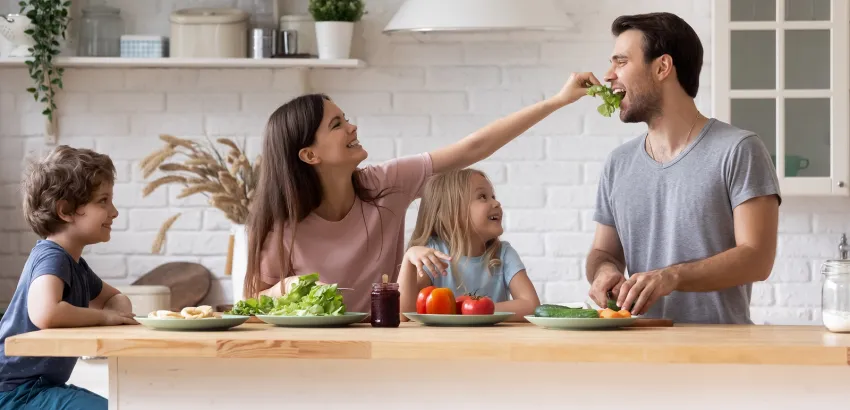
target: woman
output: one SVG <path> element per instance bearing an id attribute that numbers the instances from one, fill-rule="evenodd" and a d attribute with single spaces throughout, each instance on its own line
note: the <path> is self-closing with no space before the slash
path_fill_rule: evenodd
<path id="1" fill-rule="evenodd" d="M 272 114 L 266 128 L 258 188 L 254 195 L 248 229 L 250 251 L 244 292 L 246 297 L 265 295 L 276 297 L 287 291 L 298 275 L 319 273 L 321 281 L 354 289 L 343 293 L 348 311 L 370 312 L 369 302 L 372 283 L 380 282 L 383 274 L 396 281 L 403 255 L 405 213 L 412 202 L 419 197 L 426 179 L 433 174 L 467 167 L 484 159 L 553 112 L 577 100 L 586 94 L 587 86 L 600 83 L 591 73 L 571 74 L 564 87 L 554 96 L 498 120 L 450 145 L 431 152 L 391 160 L 379 165 L 357 168 L 368 156 L 357 140 L 357 127 L 349 123 L 341 109 L 325 96 L 313 94 L 299 97 L 285 104 Z"/>

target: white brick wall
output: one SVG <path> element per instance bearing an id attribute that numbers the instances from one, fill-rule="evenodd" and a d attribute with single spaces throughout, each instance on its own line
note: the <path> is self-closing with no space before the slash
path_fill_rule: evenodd
<path id="1" fill-rule="evenodd" d="M 252 156 L 260 152 L 263 123 L 273 109 L 295 95 L 309 90 L 328 93 L 358 125 L 372 162 L 435 148 L 457 139 L 492 120 L 557 92 L 570 71 L 592 70 L 601 78 L 612 44 L 607 27 L 618 14 L 666 10 L 675 12 L 691 23 L 704 40 L 706 62 L 697 103 L 704 112 L 710 114 L 710 8 L 705 0 L 631 0 L 563 1 L 579 26 L 569 33 L 543 33 L 406 36 L 387 37 L 379 32 L 401 0 L 366 0 L 369 13 L 361 24 L 363 35 L 355 40 L 354 51 L 369 64 L 369 68 L 315 70 L 67 69 L 64 92 L 59 95 L 60 142 L 97 149 L 112 156 L 120 173 L 115 198 L 120 213 L 111 242 L 88 248 L 86 257 L 102 276 L 116 283 L 128 282 L 163 263 L 179 260 L 203 263 L 222 280 L 213 291 L 214 299 L 227 297 L 230 287 L 222 276 L 229 224 L 218 211 L 208 209 L 203 197 L 176 200 L 177 189 L 160 190 L 144 199 L 139 193 L 144 183 L 136 164 L 144 156 L 160 146 L 156 134 L 164 132 L 182 136 L 227 135 L 246 142 Z M 613 148 L 643 131 L 644 125 L 626 124 L 596 114 L 597 100 L 585 99 L 550 116 L 516 141 L 476 167 L 487 171 L 506 210 L 505 239 L 518 249 L 544 302 L 585 300 L 588 287 L 582 271 L 594 228 L 592 217 L 596 186 L 604 159 Z M 834 256 L 839 233 L 850 231 L 850 211 L 845 200 L 787 198 L 782 208 L 778 255 L 771 279 L 754 287 L 752 313 L 759 323 L 813 323 L 820 319 L 819 263 Z M 4 68 L 0 70 L 0 304 L 10 298 L 28 251 L 36 239 L 22 220 L 17 185 L 24 154 L 45 150 L 41 135 L 44 123 L 38 106 L 24 90 L 29 81 L 25 70 Z M 129 31 L 168 35 L 168 11 L 201 3 L 194 0 L 108 0 L 120 7 Z M 258 0 L 204 0 L 204 5 L 236 6 L 256 12 L 255 21 L 268 21 L 271 2 Z M 150 247 L 160 223 L 175 212 L 184 212 L 170 233 L 163 255 L 150 255 Z M 17 11 L 15 0 L 0 0 L 0 10 Z M 408 229 L 413 228 L 414 210 L 407 213 Z"/>

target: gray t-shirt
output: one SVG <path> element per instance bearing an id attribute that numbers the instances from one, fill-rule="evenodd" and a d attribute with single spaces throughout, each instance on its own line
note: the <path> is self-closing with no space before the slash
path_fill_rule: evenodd
<path id="1" fill-rule="evenodd" d="M 74 306 L 86 308 L 91 300 L 95 299 L 102 290 L 103 282 L 88 266 L 82 257 L 77 263 L 60 245 L 48 240 L 39 240 L 31 251 L 10 304 L 0 323 L 0 392 L 9 391 L 29 381 L 42 377 L 49 382 L 56 385 L 62 385 L 67 382 L 78 359 L 71 357 L 31 357 L 5 356 L 5 339 L 11 336 L 39 330 L 30 320 L 27 307 L 27 297 L 30 285 L 37 277 L 44 275 L 53 275 L 59 277 L 65 283 L 62 300 Z"/>
<path id="2" fill-rule="evenodd" d="M 623 246 L 628 273 L 640 273 L 710 257 L 735 247 L 733 208 L 754 197 L 776 194 L 781 203 L 778 179 L 770 155 L 757 134 L 711 118 L 699 134 L 676 158 L 662 165 L 654 161 L 644 149 L 646 134 L 620 146 L 609 155 L 599 181 L 594 221 L 615 227 Z M 681 323 L 751 324 L 749 308 L 752 284 L 710 292 L 674 292 L 656 302 L 647 312 L 646 317 L 671 319 Z"/>

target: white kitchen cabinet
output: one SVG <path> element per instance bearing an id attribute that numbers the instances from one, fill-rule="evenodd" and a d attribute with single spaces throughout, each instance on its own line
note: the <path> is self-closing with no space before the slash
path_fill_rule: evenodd
<path id="1" fill-rule="evenodd" d="M 713 39 L 713 92 L 714 116 L 721 120 L 758 133 L 773 156 L 782 192 L 786 196 L 850 196 L 850 101 L 850 68 L 848 30 L 850 23 L 847 0 L 714 0 Z"/>

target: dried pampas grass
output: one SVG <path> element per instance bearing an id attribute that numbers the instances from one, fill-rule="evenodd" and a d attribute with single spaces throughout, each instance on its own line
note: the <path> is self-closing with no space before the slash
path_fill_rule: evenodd
<path id="1" fill-rule="evenodd" d="M 184 186 L 176 198 L 180 199 L 199 194 L 208 197 L 208 203 L 223 212 L 226 217 L 235 224 L 243 224 L 247 221 L 250 203 L 259 178 L 259 156 L 252 164 L 247 158 L 242 148 L 232 140 L 227 138 L 220 138 L 215 141 L 230 150 L 224 156 L 217 150 L 212 142 L 204 144 L 170 135 L 160 135 L 160 139 L 165 143 L 164 147 L 150 154 L 138 164 L 146 179 L 158 170 L 165 175 L 151 181 L 143 189 L 143 196 L 147 196 L 161 187 L 173 184 Z M 161 226 L 152 248 L 153 253 L 161 252 L 167 232 L 181 214 L 178 213 L 166 220 Z M 165 162 L 179 156 L 183 158 L 182 162 Z"/>

